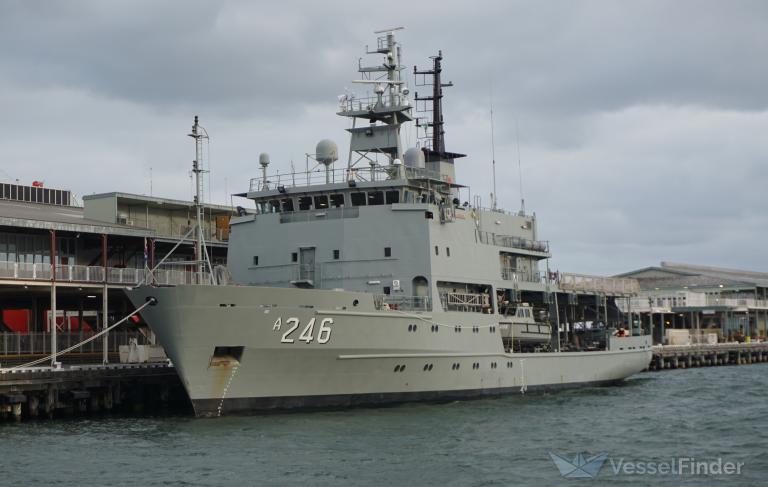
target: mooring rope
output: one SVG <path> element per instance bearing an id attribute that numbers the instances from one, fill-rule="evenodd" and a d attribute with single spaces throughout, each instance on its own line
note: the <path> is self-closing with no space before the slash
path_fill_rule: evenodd
<path id="1" fill-rule="evenodd" d="M 117 322 L 83 341 L 68 348 L 34 361 L 8 368 L 0 368 L 0 373 L 4 374 L 17 369 L 35 366 L 53 358 L 70 352 L 92 341 L 113 329 L 126 321 L 146 307 L 156 302 L 155 298 L 151 298 L 138 308 Z"/>

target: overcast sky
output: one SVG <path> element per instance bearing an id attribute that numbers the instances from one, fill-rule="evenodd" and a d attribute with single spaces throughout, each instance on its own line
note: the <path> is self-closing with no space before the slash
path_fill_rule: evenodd
<path id="1" fill-rule="evenodd" d="M 353 87 L 358 59 L 375 40 L 374 30 L 402 25 L 407 29 L 398 33 L 406 66 L 429 65 L 428 56 L 443 49 L 444 79 L 454 81 L 444 100 L 447 148 L 470 156 L 457 162 L 457 176 L 489 205 L 491 187 L 490 106 L 493 99 L 499 203 L 509 210 L 519 210 L 518 139 L 526 210 L 537 213 L 540 237 L 551 242 L 554 269 L 611 275 L 665 260 L 768 271 L 768 3 L 761 1 L 475 1 L 471 2 L 207 1 L 0 1 L 0 178 L 73 190 L 78 195 L 118 191 L 191 199 L 189 171 L 194 153 L 188 130 L 196 113 L 210 134 L 211 201 L 223 204 L 231 193 L 247 190 L 248 179 L 258 175 L 258 153 L 270 152 L 274 170 L 289 171 L 291 159 L 300 167 L 319 139 L 332 138 L 347 152 L 346 120 L 335 115 L 338 95 Z M 408 130 L 404 136 L 411 145 L 416 140 Z"/>

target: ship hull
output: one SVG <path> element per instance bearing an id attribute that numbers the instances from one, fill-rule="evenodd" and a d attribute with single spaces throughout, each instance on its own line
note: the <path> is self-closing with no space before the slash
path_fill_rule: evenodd
<path id="1" fill-rule="evenodd" d="M 176 367 L 198 416 L 213 416 L 252 411 L 369 406 L 419 401 L 443 401 L 616 383 L 647 367 L 652 353 L 647 337 L 626 337 L 615 350 L 591 352 L 535 353 L 504 353 L 497 315 L 453 312 L 413 312 L 379 309 L 370 294 L 349 292 L 238 286 L 180 286 L 167 288 L 143 287 L 127 291 L 130 298 L 137 307 L 153 296 L 158 303 L 141 311 Z"/>

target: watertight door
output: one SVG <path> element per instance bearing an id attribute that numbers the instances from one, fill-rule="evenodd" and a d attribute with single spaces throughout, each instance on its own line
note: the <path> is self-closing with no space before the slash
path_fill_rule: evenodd
<path id="1" fill-rule="evenodd" d="M 315 248 L 300 248 L 299 277 L 300 280 L 314 283 L 315 279 Z"/>

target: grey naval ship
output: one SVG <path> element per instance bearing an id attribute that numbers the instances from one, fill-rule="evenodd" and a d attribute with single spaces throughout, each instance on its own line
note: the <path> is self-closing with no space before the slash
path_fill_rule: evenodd
<path id="1" fill-rule="evenodd" d="M 331 140 L 319 142 L 304 171 L 268 176 L 269 156 L 260 155 L 261 176 L 250 181 L 249 191 L 240 195 L 255 201 L 255 211 L 243 211 L 232 220 L 226 273 L 211 267 L 205 248 L 198 201 L 198 259 L 190 273 L 200 278 L 195 285 L 143 285 L 127 291 L 135 307 L 151 301 L 141 312 L 178 371 L 198 416 L 218 416 L 242 411 L 370 405 L 415 401 L 439 401 L 617 382 L 644 369 L 652 358 L 649 336 L 609 336 L 602 351 L 561 351 L 552 311 L 522 301 L 527 292 L 550 297 L 560 283 L 539 266 L 550 256 L 548 243 L 538 240 L 536 218 L 523 212 L 508 213 L 496 207 L 483 209 L 479 197 L 470 202 L 469 190 L 455 179 L 455 162 L 464 155 L 445 151 L 442 105 L 442 55 L 434 56 L 428 70 L 413 69 L 415 87 L 424 87 L 425 95 L 409 94 L 401 62 L 401 48 L 393 29 L 377 32 L 377 42 L 365 54 L 383 57 L 382 63 L 359 67 L 358 85 L 371 93 L 360 97 L 347 93 L 339 97 L 338 115 L 349 118 L 351 139 L 346 167 L 336 168 L 338 149 Z M 418 146 L 406 149 L 401 142 L 401 126 L 413 123 L 421 135 Z M 196 121 L 191 136 L 196 139 L 198 159 L 192 164 L 199 181 L 202 132 Z"/>

